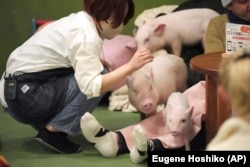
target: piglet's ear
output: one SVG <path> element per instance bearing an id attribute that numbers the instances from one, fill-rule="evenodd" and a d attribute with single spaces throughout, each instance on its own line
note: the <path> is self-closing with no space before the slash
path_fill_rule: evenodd
<path id="1" fill-rule="evenodd" d="M 166 25 L 167 24 L 160 24 L 156 26 L 154 30 L 154 34 L 157 36 L 162 36 L 162 35 L 164 32 Z"/>
<path id="2" fill-rule="evenodd" d="M 130 88 L 132 86 L 133 78 L 132 76 L 128 75 L 126 78 L 127 86 Z"/>
<path id="3" fill-rule="evenodd" d="M 191 119 L 193 112 L 194 106 L 191 106 L 191 108 L 190 106 L 186 112 L 188 112 L 188 115 Z"/>
<path id="4" fill-rule="evenodd" d="M 137 42 L 134 40 L 131 41 L 126 44 L 126 48 L 131 49 L 129 50 L 136 51 L 137 49 Z"/>
<path id="5" fill-rule="evenodd" d="M 167 104 L 166 108 L 167 110 L 167 112 L 171 112 L 173 108 L 170 104 Z"/>

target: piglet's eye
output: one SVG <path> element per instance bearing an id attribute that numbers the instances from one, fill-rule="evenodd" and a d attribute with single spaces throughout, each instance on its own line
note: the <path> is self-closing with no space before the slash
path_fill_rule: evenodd
<path id="1" fill-rule="evenodd" d="M 139 92 L 135 89 L 133 89 L 133 92 L 136 94 Z"/>
<path id="2" fill-rule="evenodd" d="M 182 119 L 181 122 L 184 123 L 187 121 L 184 119 Z"/>
<path id="3" fill-rule="evenodd" d="M 145 42 L 147 42 L 151 39 L 149 37 L 145 39 Z"/>

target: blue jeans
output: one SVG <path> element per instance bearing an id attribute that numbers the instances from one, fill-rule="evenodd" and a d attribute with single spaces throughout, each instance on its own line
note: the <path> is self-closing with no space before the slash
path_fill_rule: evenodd
<path id="1" fill-rule="evenodd" d="M 87 99 L 86 95 L 83 94 L 80 90 L 75 79 L 74 74 L 71 74 L 66 76 L 68 80 L 68 87 L 66 96 L 65 101 L 63 106 L 65 106 L 47 123 L 49 124 L 60 131 L 64 132 L 71 135 L 75 135 L 79 133 L 80 131 L 80 120 L 82 116 L 86 112 L 93 112 L 105 94 L 102 94 L 101 96 L 89 99 Z M 42 127 L 46 125 L 39 125 L 41 124 L 36 125 L 26 122 L 26 120 L 22 119 L 15 115 L 16 114 L 7 107 L 3 109 L 8 113 L 14 118 L 20 122 L 27 124 L 29 124 L 37 129 L 41 128 Z"/>
<path id="2" fill-rule="evenodd" d="M 82 116 L 83 116 L 85 112 L 93 112 L 101 100 L 103 98 L 104 94 L 98 97 L 87 99 L 86 95 L 83 94 L 80 90 L 76 82 L 74 75 L 72 74 L 73 75 L 69 75 L 69 80 L 68 89 L 65 102 L 65 106 L 62 110 L 62 111 L 57 114 L 49 123 L 52 126 L 60 131 L 64 132 L 68 134 L 75 135 L 79 133 L 80 131 L 80 120 Z"/>

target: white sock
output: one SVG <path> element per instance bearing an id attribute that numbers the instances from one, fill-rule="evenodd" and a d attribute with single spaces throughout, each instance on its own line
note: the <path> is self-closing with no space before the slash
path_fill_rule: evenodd
<path id="1" fill-rule="evenodd" d="M 81 126 L 81 130 L 84 137 L 90 142 L 95 144 L 95 148 L 105 157 L 115 157 L 117 154 L 119 148 L 118 145 L 117 138 L 117 134 L 114 132 L 106 130 L 103 126 L 101 126 L 94 116 L 91 114 L 87 112 L 81 118 L 81 123 L 80 121 Z"/>
<path id="2" fill-rule="evenodd" d="M 144 131 L 140 125 L 137 125 L 134 129 L 133 134 L 133 138 L 135 146 L 132 149 L 130 153 L 130 158 L 132 162 L 137 163 L 137 164 L 143 162 L 146 158 L 147 160 L 148 154 L 147 155 L 148 147 L 148 141 Z"/>

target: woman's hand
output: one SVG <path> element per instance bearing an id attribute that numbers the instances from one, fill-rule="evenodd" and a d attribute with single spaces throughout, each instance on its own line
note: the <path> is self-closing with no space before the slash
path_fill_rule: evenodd
<path id="1" fill-rule="evenodd" d="M 146 64 L 153 61 L 153 57 L 151 51 L 148 49 L 145 48 L 143 49 L 136 51 L 134 55 L 128 63 L 130 66 L 132 70 L 133 71 L 134 71 L 140 68 Z"/>
<path id="2" fill-rule="evenodd" d="M 142 49 L 137 51 L 136 52 L 129 62 L 114 70 L 106 74 L 103 74 L 102 82 L 101 93 L 108 92 L 106 91 L 111 91 L 120 81 L 124 79 L 133 72 L 145 65 L 145 64 L 150 62 L 153 61 L 153 57 L 150 50 L 146 49 Z"/>

